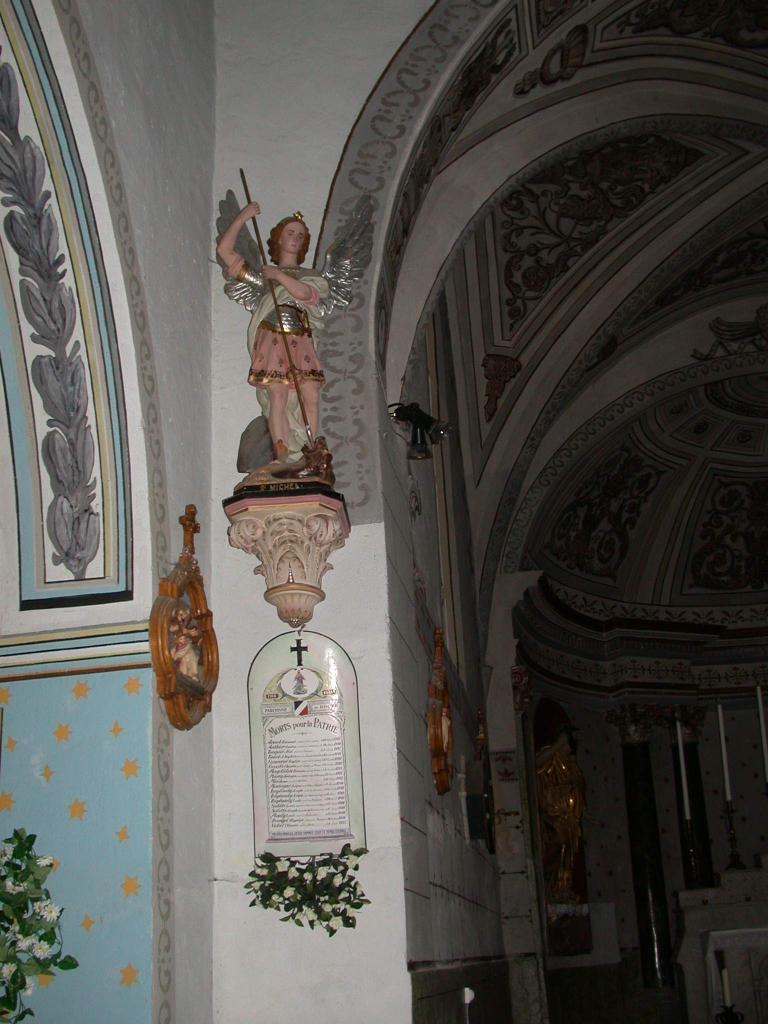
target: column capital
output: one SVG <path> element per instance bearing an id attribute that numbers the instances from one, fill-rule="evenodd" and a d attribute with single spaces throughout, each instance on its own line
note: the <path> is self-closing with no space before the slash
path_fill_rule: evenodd
<path id="1" fill-rule="evenodd" d="M 653 727 L 664 724 L 664 708 L 657 704 L 640 704 L 628 703 L 619 705 L 608 710 L 605 715 L 606 722 L 619 730 L 622 744 L 648 742 Z"/>
<path id="2" fill-rule="evenodd" d="M 676 731 L 676 721 L 680 722 L 683 740 L 684 743 L 698 742 L 707 712 L 706 706 L 700 704 L 678 705 L 668 708 L 669 713 L 668 722 L 671 731 Z"/>

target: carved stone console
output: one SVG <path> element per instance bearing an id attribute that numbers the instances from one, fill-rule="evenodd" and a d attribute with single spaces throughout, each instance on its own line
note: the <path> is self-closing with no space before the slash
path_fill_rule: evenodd
<path id="1" fill-rule="evenodd" d="M 279 618 L 295 629 L 311 620 L 315 605 L 326 597 L 321 585 L 324 574 L 333 566 L 327 561 L 331 553 L 343 546 L 351 529 L 343 497 L 335 492 L 318 489 L 304 492 L 290 491 L 269 493 L 245 489 L 224 501 L 224 508 L 231 524 L 228 532 L 230 545 L 255 556 L 259 561 L 254 573 L 264 575 L 267 586 L 264 598 L 276 607 Z"/>

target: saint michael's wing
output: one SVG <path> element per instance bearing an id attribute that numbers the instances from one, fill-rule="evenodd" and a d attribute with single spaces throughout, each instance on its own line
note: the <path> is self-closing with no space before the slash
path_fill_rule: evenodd
<path id="1" fill-rule="evenodd" d="M 225 295 L 252 311 L 263 295 L 263 288 L 247 280 L 240 282 L 228 278 L 224 286 Z M 259 249 L 245 224 L 238 234 L 234 248 L 237 252 L 249 265 L 253 275 L 259 275 L 262 265 Z M 217 236 L 217 243 L 239 212 L 240 208 L 234 192 L 230 189 L 219 203 L 219 215 L 216 222 Z M 222 265 L 220 258 L 217 255 L 217 262 Z"/>
<path id="2" fill-rule="evenodd" d="M 373 226 L 372 218 L 373 206 L 370 196 L 364 195 L 358 201 L 349 218 L 339 229 L 333 242 L 327 251 L 320 273 L 329 283 L 329 295 L 321 300 L 317 308 L 320 316 L 326 317 L 336 308 L 344 308 L 349 305 L 353 294 L 353 285 L 362 277 L 371 257 Z"/>

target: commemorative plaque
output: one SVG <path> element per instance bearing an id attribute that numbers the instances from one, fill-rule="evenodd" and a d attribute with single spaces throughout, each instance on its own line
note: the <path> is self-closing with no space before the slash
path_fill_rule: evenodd
<path id="1" fill-rule="evenodd" d="M 338 851 L 349 842 L 353 848 L 365 846 L 364 818 L 356 674 L 350 658 L 338 644 L 322 634 L 306 631 L 300 634 L 289 632 L 276 637 L 263 646 L 252 663 L 248 681 L 254 803 L 254 837 L 256 854 L 266 851 L 284 856 L 301 856 Z"/>

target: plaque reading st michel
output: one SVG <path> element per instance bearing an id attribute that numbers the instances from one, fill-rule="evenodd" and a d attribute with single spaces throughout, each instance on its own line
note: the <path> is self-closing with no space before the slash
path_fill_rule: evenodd
<path id="1" fill-rule="evenodd" d="M 354 847 L 365 844 L 356 675 L 351 661 L 339 645 L 319 633 L 283 633 L 264 646 L 253 661 L 248 682 L 254 799 L 254 835 L 256 852 L 266 851 L 286 855 L 305 855 L 338 851 L 348 842 Z"/>

